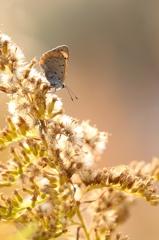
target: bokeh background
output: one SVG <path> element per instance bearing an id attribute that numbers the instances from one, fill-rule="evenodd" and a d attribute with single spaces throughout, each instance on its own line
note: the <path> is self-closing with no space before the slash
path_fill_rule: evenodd
<path id="1" fill-rule="evenodd" d="M 43 1 L 35 0 L 6 0 L 4 1 L 0 0 L 0 29 L 5 33 L 9 35 L 18 46 L 22 48 L 28 62 L 36 56 L 38 60 L 44 52 L 62 44 L 68 44 L 70 51 L 70 59 L 66 83 L 72 89 L 79 99 L 72 102 L 66 90 L 57 91 L 64 103 L 64 107 L 67 114 L 79 119 L 84 120 L 90 119 L 92 125 L 96 125 L 101 131 L 106 131 L 111 134 L 107 148 L 103 156 L 97 167 L 112 166 L 116 165 L 127 164 L 134 160 L 150 162 L 153 156 L 159 157 L 159 1 L 153 0 L 82 0 L 78 1 L 72 0 L 47 0 Z M 159 240 L 159 235 L 158 220 L 159 208 L 155 207 L 151 207 L 143 200 L 139 200 L 136 206 L 132 208 L 131 215 L 129 219 L 120 229 L 124 234 L 128 234 L 131 239 L 140 240 Z M 5 126 L 4 116 L 7 115 L 6 106 L 6 99 L 5 95 L 1 93 L 0 97 L 1 103 L 0 128 Z"/>

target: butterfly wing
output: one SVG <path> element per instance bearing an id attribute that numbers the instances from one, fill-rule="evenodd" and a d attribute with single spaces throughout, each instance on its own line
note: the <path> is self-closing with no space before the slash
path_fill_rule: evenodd
<path id="1" fill-rule="evenodd" d="M 63 45 L 55 48 L 47 52 L 41 57 L 39 61 L 40 65 L 41 66 L 48 81 L 50 82 L 51 86 L 55 87 L 57 89 L 63 87 L 63 83 L 65 79 L 68 65 L 69 57 L 69 50 L 67 46 L 65 45 Z"/>

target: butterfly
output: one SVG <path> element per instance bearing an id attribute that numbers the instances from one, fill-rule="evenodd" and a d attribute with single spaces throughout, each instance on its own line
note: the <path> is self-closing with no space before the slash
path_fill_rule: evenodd
<path id="1" fill-rule="evenodd" d="M 69 51 L 68 46 L 64 45 L 61 45 L 43 54 L 39 61 L 39 63 L 44 73 L 46 78 L 50 83 L 51 87 L 52 87 L 56 90 L 55 91 L 62 88 L 67 88 L 68 91 L 72 100 L 74 100 L 73 99 L 70 93 L 70 92 L 75 96 L 76 100 L 77 98 L 71 90 L 64 84 L 64 79 L 65 81 L 68 66 L 69 56 Z"/>

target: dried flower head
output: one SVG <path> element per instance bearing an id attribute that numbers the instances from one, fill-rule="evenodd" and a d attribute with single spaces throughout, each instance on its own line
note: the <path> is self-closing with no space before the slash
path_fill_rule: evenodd
<path id="1" fill-rule="evenodd" d="M 6 94 L 9 98 L 8 108 L 10 115 L 6 117 L 6 127 L 0 131 L 0 150 L 2 151 L 6 148 L 10 148 L 8 161 L 0 164 L 0 188 L 5 187 L 12 191 L 5 195 L 1 193 L 0 198 L 0 219 L 7 224 L 12 223 L 26 239 L 43 240 L 53 239 L 63 237 L 66 239 L 87 239 L 110 239 L 127 240 L 128 236 L 122 237 L 121 233 L 117 233 L 114 239 L 112 238 L 118 224 L 125 221 L 129 215 L 129 210 L 136 196 L 145 198 L 151 205 L 158 205 L 159 198 L 152 184 L 159 179 L 159 163 L 158 159 L 147 165 L 144 163 L 132 163 L 129 167 L 123 166 L 93 170 L 93 165 L 103 152 L 107 142 L 108 134 L 103 132 L 99 132 L 97 128 L 90 125 L 88 121 L 81 122 L 65 114 L 62 106 L 62 102 L 54 92 L 50 93 L 52 89 L 50 85 L 43 76 L 34 69 L 36 62 L 35 58 L 28 64 L 24 62 L 24 56 L 21 50 L 13 43 L 9 37 L 1 33 L 0 38 L 0 91 Z M 85 224 L 83 212 L 86 208 L 91 216 L 91 223 L 89 227 Z M 76 226 L 76 231 L 71 231 L 72 226 Z M 12 239 L 16 239 L 15 233 Z M 12 143 L 17 143 L 13 147 Z"/>

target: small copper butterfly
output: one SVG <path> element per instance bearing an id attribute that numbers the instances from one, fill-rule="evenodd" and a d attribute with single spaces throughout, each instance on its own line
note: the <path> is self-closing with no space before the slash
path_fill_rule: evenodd
<path id="1" fill-rule="evenodd" d="M 51 87 L 55 88 L 55 92 L 57 89 L 66 88 L 68 89 L 69 95 L 72 91 L 63 83 L 65 79 L 68 66 L 69 56 L 69 51 L 68 46 L 64 45 L 61 46 L 59 46 L 43 54 L 39 61 L 39 63 L 44 73 L 46 78 L 50 83 Z M 73 100 L 72 96 L 70 95 L 72 100 Z M 77 99 L 76 95 L 75 98 Z"/>

